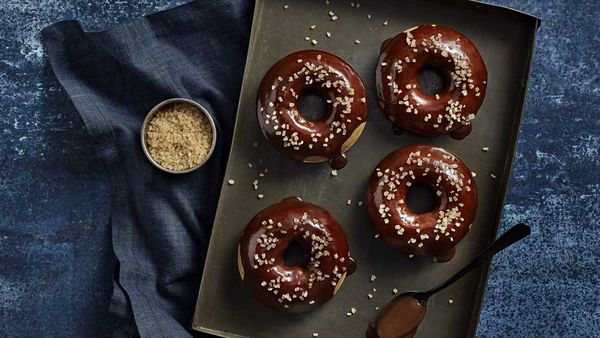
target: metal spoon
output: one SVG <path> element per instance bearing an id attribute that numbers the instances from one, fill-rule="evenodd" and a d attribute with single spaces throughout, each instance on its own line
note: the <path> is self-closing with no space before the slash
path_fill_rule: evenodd
<path id="1" fill-rule="evenodd" d="M 412 337 L 424 315 L 426 310 L 426 301 L 433 295 L 443 290 L 457 281 L 471 271 L 490 259 L 496 254 L 529 235 L 531 231 L 530 227 L 523 222 L 512 227 L 490 245 L 483 252 L 467 265 L 446 281 L 428 291 L 423 292 L 411 291 L 400 294 L 384 307 L 380 313 L 376 323 L 371 322 L 367 333 L 367 337 Z M 400 323 L 402 318 L 410 318 L 409 322 L 404 323 Z M 412 311 L 418 313 L 408 313 Z M 402 330 L 402 334 L 397 332 Z"/>

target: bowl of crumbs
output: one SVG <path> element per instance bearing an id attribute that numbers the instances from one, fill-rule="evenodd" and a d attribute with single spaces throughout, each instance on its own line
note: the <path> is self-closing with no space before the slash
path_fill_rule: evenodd
<path id="1" fill-rule="evenodd" d="M 172 98 L 159 103 L 148 113 L 142 125 L 141 140 L 144 153 L 153 165 L 163 171 L 174 174 L 182 174 L 191 172 L 199 168 L 208 161 L 215 147 L 217 135 L 214 121 L 206 109 L 199 104 L 191 100 L 182 98 Z"/>

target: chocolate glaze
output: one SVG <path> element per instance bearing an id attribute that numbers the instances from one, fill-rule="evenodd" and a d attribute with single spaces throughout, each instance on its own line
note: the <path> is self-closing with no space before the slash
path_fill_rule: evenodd
<path id="1" fill-rule="evenodd" d="M 471 133 L 472 129 L 472 125 L 468 124 L 470 125 L 464 125 L 450 132 L 450 136 L 455 139 L 460 140 L 464 139 L 467 136 Z"/>
<path id="2" fill-rule="evenodd" d="M 419 325 L 425 316 L 427 308 L 426 302 L 420 302 L 413 297 L 400 295 L 385 306 L 381 311 L 375 323 L 370 321 L 366 334 L 366 338 L 411 338 L 415 335 Z"/>
<path id="3" fill-rule="evenodd" d="M 367 95 L 362 80 L 349 63 L 334 55 L 323 51 L 307 50 L 294 53 L 283 58 L 273 65 L 262 80 L 257 97 L 257 115 L 262 132 L 272 146 L 292 159 L 309 163 L 326 161 L 333 159 L 332 163 L 339 163 L 338 170 L 346 164 L 337 158 L 348 150 L 360 135 L 367 119 Z M 321 119 L 314 121 L 306 120 L 298 110 L 298 100 L 305 91 L 310 89 L 321 95 L 327 102 L 327 112 Z"/>
<path id="4" fill-rule="evenodd" d="M 315 308 L 331 299 L 347 275 L 352 274 L 356 268 L 356 263 L 350 257 L 347 239 L 341 226 L 329 212 L 319 206 L 302 201 L 295 197 L 290 197 L 268 207 L 257 214 L 246 227 L 241 239 L 239 249 L 239 268 L 244 284 L 260 302 L 274 309 L 292 312 L 303 312 Z M 290 244 L 295 241 L 311 256 L 308 266 L 287 266 L 284 262 L 284 254 Z"/>
<path id="5" fill-rule="evenodd" d="M 475 46 L 467 37 L 452 29 L 434 25 L 422 25 L 404 32 L 383 42 L 376 72 L 376 83 L 379 100 L 386 115 L 393 121 L 404 129 L 425 136 L 435 136 L 446 133 L 457 139 L 462 139 L 470 133 L 470 122 L 475 116 L 483 101 L 487 85 L 487 69 L 479 52 Z M 447 88 L 436 96 L 430 96 L 421 91 L 418 77 L 420 70 L 427 66 L 437 68 L 448 75 Z"/>
<path id="6" fill-rule="evenodd" d="M 451 260 L 454 255 L 454 247 L 466 234 L 475 217 L 477 208 L 477 194 L 476 185 L 471 172 L 455 155 L 440 147 L 428 145 L 412 145 L 392 152 L 378 164 L 370 179 L 367 197 L 368 213 L 374 228 L 386 242 L 405 252 L 418 255 L 436 256 L 440 262 Z M 406 200 L 408 191 L 413 184 L 426 184 L 435 192 L 436 200 L 435 207 L 428 212 L 416 214 L 409 209 Z"/>
<path id="7" fill-rule="evenodd" d="M 348 161 L 347 157 L 345 154 L 341 154 L 335 157 L 330 160 L 330 165 L 332 169 L 339 170 L 343 168 L 347 165 Z"/>

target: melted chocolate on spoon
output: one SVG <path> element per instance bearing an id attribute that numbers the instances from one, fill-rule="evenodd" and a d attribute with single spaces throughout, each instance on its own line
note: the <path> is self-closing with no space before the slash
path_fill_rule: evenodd
<path id="1" fill-rule="evenodd" d="M 396 298 L 385 306 L 379 315 L 376 326 L 374 322 L 370 322 L 366 335 L 367 338 L 412 338 L 416 332 L 419 325 L 425 316 L 427 307 L 426 302 L 420 302 L 415 298 L 411 296 L 403 296 Z"/>
<path id="2" fill-rule="evenodd" d="M 366 338 L 412 338 L 415 334 L 419 325 L 425 316 L 427 308 L 427 303 L 428 298 L 452 284 L 468 273 L 493 257 L 494 255 L 529 235 L 531 230 L 526 224 L 520 223 L 511 228 L 495 241 L 470 263 L 446 281 L 433 289 L 426 292 L 407 292 L 400 295 L 395 298 L 383 308 L 375 322 L 370 322 L 366 334 Z"/>

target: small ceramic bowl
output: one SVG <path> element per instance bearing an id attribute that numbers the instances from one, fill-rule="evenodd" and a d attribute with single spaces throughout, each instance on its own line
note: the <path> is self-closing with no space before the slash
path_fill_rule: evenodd
<path id="1" fill-rule="evenodd" d="M 159 169 L 165 172 L 173 174 L 185 174 L 196 170 L 204 165 L 212 155 L 217 141 L 217 130 L 213 118 L 203 106 L 196 102 L 185 98 L 172 98 L 161 102 L 154 107 L 147 115 L 142 125 L 141 132 L 141 140 L 143 151 L 150 162 Z M 195 166 L 184 170 L 178 171 L 169 169 L 162 166 L 153 159 L 149 152 L 146 140 L 146 132 L 148 124 L 157 112 L 159 112 L 163 107 L 176 103 L 186 103 L 196 107 L 205 115 L 210 123 L 212 132 L 212 141 L 211 146 L 207 154 L 203 160 Z"/>

